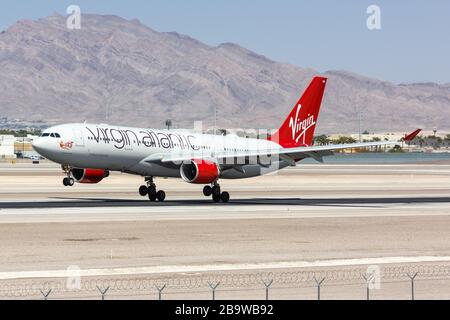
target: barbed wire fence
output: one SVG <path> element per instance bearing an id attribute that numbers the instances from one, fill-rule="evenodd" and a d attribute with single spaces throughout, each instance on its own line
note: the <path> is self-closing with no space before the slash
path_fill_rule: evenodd
<path id="1" fill-rule="evenodd" d="M 272 297 L 269 292 L 290 289 L 298 289 L 307 288 L 312 292 L 317 291 L 310 299 L 321 299 L 326 288 L 333 288 L 334 293 L 337 289 L 356 284 L 362 288 L 360 299 L 365 299 L 364 290 L 367 289 L 367 299 L 369 299 L 371 291 L 369 279 L 373 279 L 372 275 L 367 275 L 365 266 L 341 269 L 330 269 L 314 271 L 289 271 L 226 273 L 172 275 L 168 276 L 129 276 L 128 278 L 114 277 L 82 278 L 76 288 L 69 286 L 67 278 L 49 279 L 22 279 L 0 280 L 0 298 L 7 299 L 95 299 L 122 298 L 162 299 L 170 293 L 181 299 L 199 296 L 204 299 L 216 299 L 218 291 L 230 294 L 237 299 L 241 293 L 243 298 L 248 297 L 248 293 L 253 292 L 256 298 L 262 299 Z M 412 291 L 404 292 L 403 297 L 418 298 L 415 294 L 415 283 L 419 281 L 450 281 L 450 265 L 415 265 L 413 266 L 385 266 L 380 268 L 380 278 L 383 284 L 403 283 Z M 439 294 L 434 298 L 441 299 L 450 298 Z M 340 299 L 339 295 L 330 298 Z"/>

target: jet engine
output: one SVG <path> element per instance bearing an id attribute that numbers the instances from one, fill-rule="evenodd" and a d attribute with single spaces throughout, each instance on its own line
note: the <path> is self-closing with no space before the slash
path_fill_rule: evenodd
<path id="1" fill-rule="evenodd" d="M 189 183 L 200 184 L 208 184 L 214 182 L 219 176 L 219 169 L 216 163 L 208 161 L 202 160 L 194 159 L 183 163 L 180 168 L 180 173 L 183 180 Z"/>
<path id="2" fill-rule="evenodd" d="M 98 169 L 93 169 L 89 168 L 83 169 L 77 168 L 73 168 L 72 171 L 72 175 L 75 180 L 79 183 L 95 184 L 98 183 L 104 178 L 109 176 L 109 172 L 108 170 Z"/>

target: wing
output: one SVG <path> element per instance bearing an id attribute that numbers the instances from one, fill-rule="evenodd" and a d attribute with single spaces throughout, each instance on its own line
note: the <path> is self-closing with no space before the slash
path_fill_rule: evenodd
<path id="1" fill-rule="evenodd" d="M 285 161 L 294 167 L 298 161 L 307 158 L 312 158 L 319 162 L 323 162 L 323 157 L 333 155 L 334 151 L 346 149 L 383 146 L 390 145 L 398 145 L 402 142 L 396 141 L 384 141 L 380 142 L 371 142 L 331 145 L 287 148 L 280 147 L 275 149 L 250 151 L 242 153 L 226 152 L 222 152 L 210 153 L 206 152 L 172 153 L 166 153 L 154 154 L 144 159 L 143 162 L 154 162 L 180 164 L 185 161 L 189 161 L 193 159 L 200 159 L 217 162 L 220 165 L 226 165 L 232 168 L 234 163 L 242 163 L 241 161 L 250 158 L 267 157 L 278 156 L 280 160 Z M 417 130 L 405 136 L 402 140 L 411 141 L 422 129 Z"/>
<path id="2" fill-rule="evenodd" d="M 251 151 L 242 153 L 238 152 L 234 153 L 230 152 L 208 153 L 198 153 L 164 154 L 154 155 L 150 158 L 146 158 L 145 161 L 155 161 L 180 163 L 184 161 L 188 161 L 194 159 L 201 159 L 213 161 L 222 164 L 236 163 L 236 159 L 264 157 L 271 157 L 276 156 L 292 165 L 296 165 L 296 162 L 308 157 L 315 159 L 316 161 L 323 162 L 323 157 L 326 156 L 333 155 L 334 151 L 338 150 L 354 148 L 373 147 L 398 144 L 398 141 L 387 141 L 383 142 L 375 142 L 359 143 L 332 145 L 306 147 L 284 148 L 271 149 Z"/>

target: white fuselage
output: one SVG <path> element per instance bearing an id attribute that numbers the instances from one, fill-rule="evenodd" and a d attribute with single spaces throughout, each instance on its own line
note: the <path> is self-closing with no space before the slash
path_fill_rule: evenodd
<path id="1" fill-rule="evenodd" d="M 190 154 L 194 157 L 200 155 L 206 158 L 221 154 L 245 153 L 258 150 L 268 150 L 281 149 L 280 145 L 274 142 L 262 139 L 243 138 L 232 135 L 224 136 L 204 134 L 200 134 L 185 130 L 162 130 L 113 126 L 104 124 L 67 124 L 52 127 L 44 131 L 43 135 L 34 141 L 33 146 L 37 152 L 51 161 L 77 168 L 91 168 L 125 172 L 144 176 L 165 177 L 180 177 L 180 167 L 181 163 L 156 161 L 165 156 Z M 289 165 L 280 159 L 272 161 L 270 165 L 256 163 L 242 165 L 243 170 L 223 170 L 219 177 L 232 179 L 252 177 L 276 171 Z"/>

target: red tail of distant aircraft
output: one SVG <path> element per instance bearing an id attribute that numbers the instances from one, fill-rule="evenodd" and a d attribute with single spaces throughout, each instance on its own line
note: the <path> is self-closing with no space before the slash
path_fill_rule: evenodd
<path id="1" fill-rule="evenodd" d="M 413 140 L 422 130 L 423 129 L 418 129 L 413 132 L 409 134 L 408 135 L 407 133 L 403 139 L 404 141 L 409 142 Z"/>

